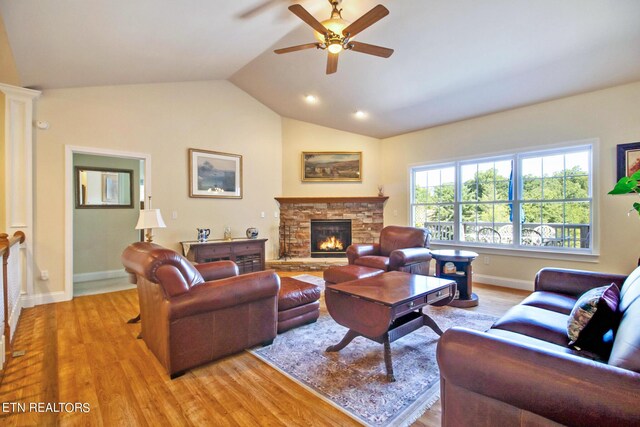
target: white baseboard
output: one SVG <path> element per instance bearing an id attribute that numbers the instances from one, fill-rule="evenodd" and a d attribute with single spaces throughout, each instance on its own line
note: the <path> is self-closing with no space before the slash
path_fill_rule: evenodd
<path id="1" fill-rule="evenodd" d="M 534 284 L 533 279 L 530 281 L 515 279 L 487 275 L 474 273 L 473 276 L 473 281 L 479 283 L 493 285 L 503 287 L 523 290 L 530 291 L 534 291 Z"/>
<path id="2" fill-rule="evenodd" d="M 20 299 L 23 307 L 32 307 L 38 305 L 67 301 L 70 300 L 66 296 L 64 291 L 58 291 L 56 292 L 44 293 L 28 296 L 23 294 Z"/>
<path id="3" fill-rule="evenodd" d="M 85 273 L 79 273 L 73 275 L 73 283 L 79 283 L 91 281 L 103 280 L 116 278 L 127 277 L 128 275 L 122 268 L 117 270 L 101 271 Z"/>

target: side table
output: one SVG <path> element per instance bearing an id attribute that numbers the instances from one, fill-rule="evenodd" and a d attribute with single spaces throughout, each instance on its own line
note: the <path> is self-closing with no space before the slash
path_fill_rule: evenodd
<path id="1" fill-rule="evenodd" d="M 472 292 L 472 261 L 479 255 L 475 252 L 460 250 L 434 250 L 430 252 L 436 263 L 436 276 L 442 278 L 448 279 L 456 281 L 459 293 L 459 297 L 449 303 L 450 306 L 462 308 L 467 308 L 477 306 L 479 302 L 477 295 Z M 451 262 L 456 266 L 456 272 L 448 275 L 443 272 L 444 263 Z"/>

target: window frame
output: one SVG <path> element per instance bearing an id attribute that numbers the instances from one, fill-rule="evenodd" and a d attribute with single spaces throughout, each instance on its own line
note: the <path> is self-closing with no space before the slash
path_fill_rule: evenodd
<path id="1" fill-rule="evenodd" d="M 597 205 L 596 171 L 594 167 L 596 161 L 598 144 L 598 140 L 583 140 L 551 146 L 506 152 L 492 155 L 475 156 L 457 160 L 427 164 L 417 164 L 409 167 L 409 216 L 410 224 L 415 224 L 415 207 L 429 203 L 415 203 L 415 173 L 420 172 L 455 167 L 453 240 L 437 240 L 432 238 L 432 243 L 437 246 L 458 246 L 482 249 L 487 252 L 520 256 L 549 257 L 558 258 L 554 255 L 566 256 L 570 259 L 577 255 L 581 258 L 598 255 L 598 242 Z M 523 245 L 520 241 L 521 226 L 520 219 L 521 206 L 525 203 L 540 203 L 549 202 L 549 199 L 533 200 L 522 200 L 524 179 L 520 175 L 523 159 L 541 157 L 587 151 L 589 156 L 588 190 L 588 197 L 577 199 L 555 199 L 551 201 L 564 203 L 577 202 L 588 202 L 590 207 L 588 248 L 574 248 L 562 246 L 541 246 Z M 461 226 L 461 208 L 463 204 L 470 204 L 462 201 L 462 182 L 461 178 L 463 165 L 503 161 L 509 159 L 512 163 L 512 171 L 514 178 L 512 199 L 506 202 L 512 204 L 513 220 L 512 218 L 513 233 L 512 244 L 501 244 L 472 242 L 460 240 Z M 492 201 L 487 204 L 505 203 Z"/>

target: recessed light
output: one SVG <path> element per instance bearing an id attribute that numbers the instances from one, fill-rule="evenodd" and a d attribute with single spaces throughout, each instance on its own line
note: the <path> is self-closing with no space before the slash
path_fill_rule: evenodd
<path id="1" fill-rule="evenodd" d="M 304 96 L 304 98 L 306 102 L 310 104 L 314 104 L 318 102 L 318 98 L 314 95 L 309 94 Z"/>
<path id="2" fill-rule="evenodd" d="M 363 119 L 367 117 L 367 113 L 361 110 L 359 110 L 354 113 L 355 117 L 359 119 Z"/>

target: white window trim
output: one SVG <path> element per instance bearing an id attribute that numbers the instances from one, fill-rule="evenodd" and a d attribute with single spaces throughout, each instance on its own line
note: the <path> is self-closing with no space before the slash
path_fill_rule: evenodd
<path id="1" fill-rule="evenodd" d="M 483 253 L 512 256 L 563 260 L 574 261 L 597 262 L 599 255 L 599 237 L 600 233 L 598 209 L 599 205 L 599 194 L 597 174 L 597 169 L 593 166 L 599 163 L 599 139 L 595 138 L 581 140 L 569 141 L 559 143 L 533 147 L 524 150 L 512 151 L 504 151 L 493 154 L 473 155 L 466 156 L 456 159 L 449 159 L 425 163 L 413 164 L 408 165 L 409 181 L 409 218 L 410 224 L 414 224 L 414 173 L 422 171 L 451 167 L 455 168 L 456 177 L 454 211 L 454 241 L 432 241 L 432 246 L 440 248 L 453 247 L 464 247 L 470 249 L 477 249 Z M 590 161 L 589 186 L 591 193 L 591 222 L 590 247 L 583 249 L 560 249 L 552 247 L 539 247 L 523 246 L 518 243 L 509 246 L 503 245 L 481 244 L 474 242 L 465 242 L 459 240 L 460 203 L 459 198 L 461 165 L 486 161 L 496 161 L 508 159 L 513 159 L 513 170 L 514 176 L 518 176 L 523 158 L 536 157 L 584 150 L 589 148 L 591 152 Z M 513 197 L 514 213 L 513 223 L 519 218 L 519 209 L 514 209 L 519 206 L 520 178 L 515 188 Z"/>

